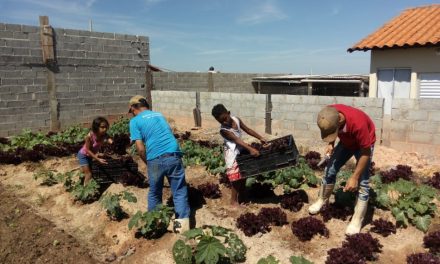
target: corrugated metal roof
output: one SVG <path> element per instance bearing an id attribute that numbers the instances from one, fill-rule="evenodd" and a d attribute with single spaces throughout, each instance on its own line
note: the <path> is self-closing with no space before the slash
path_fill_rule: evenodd
<path id="1" fill-rule="evenodd" d="M 407 9 L 399 15 L 373 33 L 368 36 L 347 50 L 350 52 L 357 50 L 367 50 L 379 48 L 413 47 L 422 46 L 440 45 L 440 4 L 434 4 L 432 5 Z"/>
<path id="2" fill-rule="evenodd" d="M 254 77 L 253 80 L 254 81 L 258 82 L 260 80 L 285 80 L 302 81 L 302 82 L 310 80 L 359 80 L 368 81 L 369 77 L 368 75 L 350 74 L 333 74 L 329 75 L 284 75 L 280 76 L 260 77 Z"/>

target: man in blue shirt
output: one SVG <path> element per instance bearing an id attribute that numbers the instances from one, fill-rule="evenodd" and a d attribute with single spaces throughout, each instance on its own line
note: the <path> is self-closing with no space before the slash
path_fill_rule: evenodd
<path id="1" fill-rule="evenodd" d="M 162 203 L 162 196 L 164 177 L 167 177 L 169 183 L 172 191 L 175 208 L 176 218 L 174 225 L 174 231 L 180 233 L 189 230 L 189 222 L 190 210 L 188 200 L 188 193 L 186 184 L 184 167 L 181 159 L 182 153 L 169 125 L 164 117 L 161 113 L 149 110 L 149 104 L 143 96 L 137 95 L 130 99 L 129 104 L 129 112 L 134 115 L 129 124 L 131 141 L 135 141 L 136 148 L 139 156 L 147 165 L 150 186 L 148 196 L 148 210 L 150 211 L 156 208 L 156 206 Z"/>

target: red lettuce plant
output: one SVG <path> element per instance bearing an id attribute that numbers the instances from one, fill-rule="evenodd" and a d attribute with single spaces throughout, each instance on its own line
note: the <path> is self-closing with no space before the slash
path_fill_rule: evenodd
<path id="1" fill-rule="evenodd" d="M 437 189 L 440 189 L 440 172 L 435 172 L 434 174 L 428 182 L 428 184 Z"/>
<path id="2" fill-rule="evenodd" d="M 361 258 L 357 252 L 349 248 L 345 248 L 341 247 L 342 248 L 335 248 L 331 249 L 327 252 L 328 256 L 325 262 L 325 264 L 366 264 L 366 262 L 362 257 Z"/>
<path id="3" fill-rule="evenodd" d="M 429 249 L 430 253 L 435 254 L 440 254 L 440 231 L 434 231 L 436 232 L 432 232 L 425 235 L 423 241 L 424 239 L 424 246 Z"/>
<path id="4" fill-rule="evenodd" d="M 305 217 L 300 219 L 299 220 L 292 223 L 291 227 L 293 234 L 297 236 L 300 241 L 307 241 L 311 240 L 314 235 L 319 234 L 323 236 L 328 237 L 329 235 L 329 231 L 326 227 L 324 223 L 320 220 L 310 216 L 309 217 Z"/>
<path id="5" fill-rule="evenodd" d="M 360 233 L 352 235 L 346 236 L 346 240 L 343 242 L 342 247 L 338 248 L 334 248 L 328 251 L 328 256 L 325 263 L 328 264 L 342 264 L 351 263 L 355 264 L 366 263 L 367 260 L 371 261 L 376 259 L 376 253 L 382 252 L 381 251 L 382 246 L 377 239 L 373 238 L 369 233 Z"/>
<path id="6" fill-rule="evenodd" d="M 40 151 L 30 150 L 25 149 L 20 151 L 21 161 L 27 161 L 36 162 L 40 161 L 44 159 L 44 156 Z"/>
<path id="7" fill-rule="evenodd" d="M 397 180 L 401 179 L 410 180 L 413 175 L 413 173 L 411 167 L 406 165 L 397 165 L 395 169 L 391 169 L 387 171 L 384 171 L 380 172 L 382 180 L 382 183 L 386 184 L 397 181 Z"/>
<path id="8" fill-rule="evenodd" d="M 38 144 L 33 147 L 33 150 L 38 151 L 42 153 L 46 156 L 61 157 L 68 156 L 69 154 L 64 149 L 57 146 L 48 145 L 42 144 Z"/>
<path id="9" fill-rule="evenodd" d="M 204 197 L 213 199 L 220 198 L 221 196 L 221 192 L 218 184 L 209 183 L 205 183 L 198 186 L 197 189 L 202 193 Z"/>
<path id="10" fill-rule="evenodd" d="M 374 238 L 368 233 L 357 233 L 359 234 L 349 235 L 346 237 L 346 241 L 343 242 L 342 247 L 350 248 L 351 249 L 359 254 L 359 256 L 367 260 L 371 261 L 376 259 L 375 253 L 381 252 L 382 245 L 380 244 L 378 239 Z"/>
<path id="11" fill-rule="evenodd" d="M 286 194 L 282 195 L 280 203 L 282 208 L 287 209 L 294 212 L 298 212 L 302 207 L 304 203 L 308 203 L 308 198 L 307 193 L 303 190 L 296 190 L 296 191 Z"/>
<path id="12" fill-rule="evenodd" d="M 324 222 L 328 222 L 329 220 L 333 218 L 342 220 L 346 220 L 348 217 L 352 215 L 354 211 L 352 207 L 350 206 L 346 206 L 334 203 L 330 203 L 332 204 L 327 204 L 323 206 L 320 212 L 320 213 L 323 218 Z"/>
<path id="13" fill-rule="evenodd" d="M 262 219 L 267 223 L 271 225 L 280 226 L 287 224 L 287 217 L 285 212 L 284 212 L 279 208 L 262 208 L 257 216 Z"/>
<path id="14" fill-rule="evenodd" d="M 434 255 L 430 253 L 415 253 L 417 254 L 412 254 L 407 256 L 407 264 L 440 264 L 440 257 Z"/>
<path id="15" fill-rule="evenodd" d="M 374 226 L 369 230 L 372 232 L 380 234 L 385 237 L 386 237 L 393 233 L 396 233 L 396 227 L 392 222 L 382 219 L 376 219 L 378 220 L 374 220 L 371 224 Z"/>
<path id="16" fill-rule="evenodd" d="M 252 213 L 246 213 L 242 215 L 237 219 L 237 224 L 236 224 L 239 229 L 243 231 L 246 236 L 252 236 L 260 232 L 263 233 L 269 232 L 271 229 L 265 218 L 263 218 Z"/>
<path id="17" fill-rule="evenodd" d="M 7 151 L 0 151 L 0 164 L 12 164 L 16 165 L 21 163 L 21 159 L 17 152 Z"/>

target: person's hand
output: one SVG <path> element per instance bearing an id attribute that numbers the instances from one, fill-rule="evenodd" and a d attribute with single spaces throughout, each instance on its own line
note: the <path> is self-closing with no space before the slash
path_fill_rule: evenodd
<path id="1" fill-rule="evenodd" d="M 100 164 L 105 165 L 107 164 L 107 161 L 105 159 L 101 158 L 97 158 L 97 160 Z"/>
<path id="2" fill-rule="evenodd" d="M 261 138 L 260 141 L 262 144 L 266 144 L 267 143 L 267 139 L 263 138 Z"/>
<path id="3" fill-rule="evenodd" d="M 347 181 L 347 182 L 343 190 L 345 192 L 353 192 L 357 191 L 358 187 L 358 180 L 353 177 L 350 177 Z"/>
<path id="4" fill-rule="evenodd" d="M 251 148 L 250 151 L 250 155 L 255 156 L 253 157 L 258 157 L 260 155 L 259 151 L 253 148 Z"/>
<path id="5" fill-rule="evenodd" d="M 328 144 L 326 148 L 325 153 L 326 155 L 331 156 L 333 153 L 334 149 L 334 145 L 332 144 Z"/>
<path id="6" fill-rule="evenodd" d="M 107 143 L 109 144 L 113 144 L 113 140 L 110 138 L 108 138 Z"/>

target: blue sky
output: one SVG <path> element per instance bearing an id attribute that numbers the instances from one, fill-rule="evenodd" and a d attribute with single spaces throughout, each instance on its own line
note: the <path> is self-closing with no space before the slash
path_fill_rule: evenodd
<path id="1" fill-rule="evenodd" d="M 87 30 L 92 19 L 94 31 L 112 32 L 148 36 L 150 40 L 151 64 L 175 71 L 206 71 L 211 66 L 222 72 L 277 73 L 308 74 L 369 73 L 370 52 L 358 52 L 348 53 L 347 49 L 405 9 L 440 2 L 440 1 L 379 0 L 361 1 L 335 0 L 331 1 L 259 0 L 65 0 L 0 0 L 0 22 L 33 25 L 38 25 L 38 15 L 48 15 L 52 27 L 82 29 Z"/>

